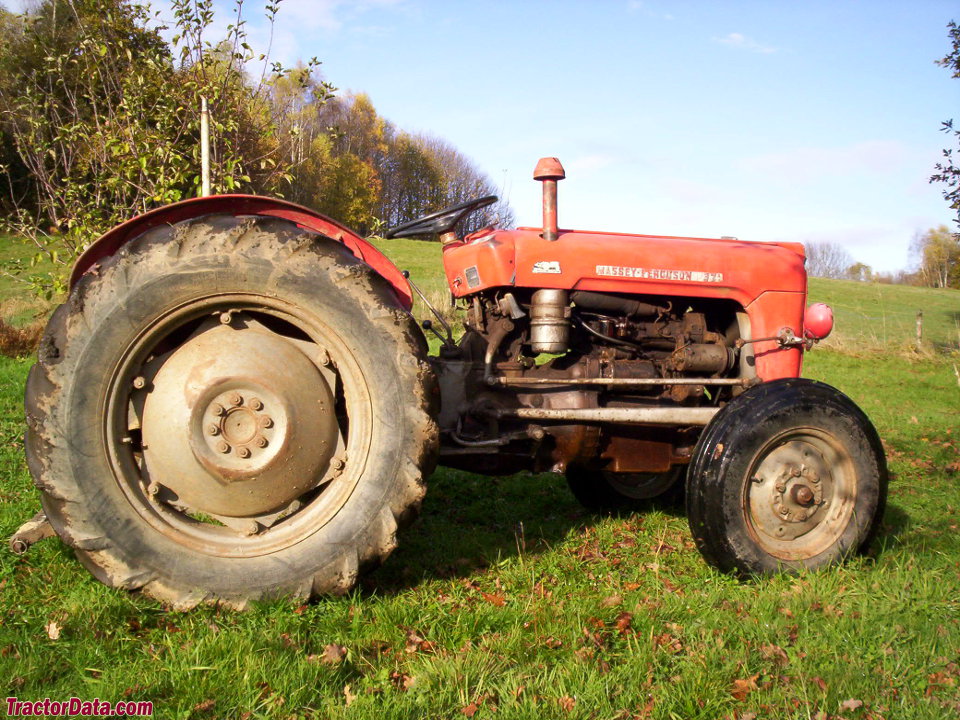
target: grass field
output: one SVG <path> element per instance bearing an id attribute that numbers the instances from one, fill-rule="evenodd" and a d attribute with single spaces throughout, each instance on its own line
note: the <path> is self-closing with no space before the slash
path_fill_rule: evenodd
<path id="1" fill-rule="evenodd" d="M 836 303 L 841 327 L 846 313 L 867 319 L 863 343 L 842 343 L 857 354 L 818 349 L 808 355 L 804 373 L 834 385 L 850 395 L 872 417 L 886 445 L 892 476 L 889 505 L 876 551 L 843 567 L 814 574 L 741 582 L 710 570 L 695 551 L 682 510 L 669 505 L 622 517 L 599 517 L 582 512 L 558 475 L 489 478 L 440 468 L 432 477 L 420 520 L 401 537 L 399 550 L 352 594 L 294 609 L 281 603 L 260 605 L 245 613 L 205 607 L 188 613 L 168 612 L 152 601 L 99 585 L 58 540 L 44 540 L 20 558 L 0 548 L 0 678 L 6 678 L 7 694 L 23 699 L 62 698 L 152 700 L 160 718 L 741 718 L 946 718 L 960 715 L 960 391 L 953 355 L 863 352 L 867 338 L 908 346 L 914 328 L 889 319 L 924 309 L 926 317 L 960 311 L 960 292 L 899 294 L 912 288 L 883 288 L 877 302 L 875 286 L 826 282 L 812 284 L 813 298 Z M 6 538 L 39 507 L 23 458 L 22 388 L 31 361 L 0 358 L 0 535 Z M 417 275 L 433 270 L 424 253 L 439 249 L 410 242 L 393 246 L 401 264 Z M 878 311 L 887 319 L 886 329 L 876 328 Z"/>

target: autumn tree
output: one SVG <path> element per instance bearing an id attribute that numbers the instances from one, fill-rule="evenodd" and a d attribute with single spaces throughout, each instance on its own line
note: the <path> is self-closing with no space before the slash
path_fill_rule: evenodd
<path id="1" fill-rule="evenodd" d="M 924 285 L 937 288 L 955 287 L 960 289 L 960 235 L 951 232 L 945 224 L 915 236 L 911 250 L 918 260 L 920 276 Z"/>
<path id="2" fill-rule="evenodd" d="M 18 162 L 28 171 L 25 185 L 12 162 L 0 170 L 0 182 L 7 184 L 7 229 L 34 241 L 41 250 L 66 264 L 100 233 L 137 213 L 199 193 L 199 98 L 209 100 L 212 120 L 211 172 L 213 192 L 245 191 L 277 193 L 289 179 L 290 164 L 283 151 L 282 131 L 275 121 L 278 112 L 268 91 L 270 81 L 285 76 L 287 71 L 264 60 L 263 73 L 247 73 L 255 57 L 247 42 L 241 19 L 230 25 L 226 39 L 207 40 L 214 21 L 213 0 L 171 0 L 176 23 L 169 44 L 146 6 L 127 0 L 43 0 L 30 13 L 12 18 L 4 16 L 0 29 L 6 41 L 0 46 L 0 131 L 9 141 Z M 271 22 L 276 5 L 267 7 Z"/>

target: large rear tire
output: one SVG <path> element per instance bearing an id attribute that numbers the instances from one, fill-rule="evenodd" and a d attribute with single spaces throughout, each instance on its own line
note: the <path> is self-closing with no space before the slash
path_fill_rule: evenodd
<path id="1" fill-rule="evenodd" d="M 437 433 L 433 419 L 434 383 L 422 336 L 385 282 L 338 243 L 278 219 L 210 216 L 148 231 L 85 276 L 50 321 L 27 385 L 27 459 L 52 526 L 94 576 L 111 586 L 137 590 L 180 608 L 211 601 L 241 606 L 255 599 L 284 596 L 297 599 L 350 590 L 360 573 L 381 563 L 396 546 L 396 531 L 415 517 L 436 459 Z"/>
<path id="2" fill-rule="evenodd" d="M 802 378 L 766 382 L 738 396 L 718 413 L 700 438 L 687 477 L 687 511 L 693 538 L 706 560 L 721 570 L 745 576 L 823 567 L 835 564 L 868 547 L 876 533 L 885 508 L 888 480 L 885 457 L 878 434 L 866 416 L 849 398 L 830 386 Z"/>

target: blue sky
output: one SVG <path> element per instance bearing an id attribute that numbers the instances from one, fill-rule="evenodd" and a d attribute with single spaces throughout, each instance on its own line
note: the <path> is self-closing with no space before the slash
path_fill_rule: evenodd
<path id="1" fill-rule="evenodd" d="M 342 90 L 366 91 L 382 116 L 406 130 L 442 136 L 477 163 L 508 196 L 521 224 L 540 224 L 539 187 L 530 177 L 539 156 L 559 156 L 568 174 L 560 186 L 559 224 L 569 228 L 841 243 L 853 257 L 883 271 L 906 267 L 912 235 L 952 218 L 939 188 L 926 183 L 949 137 L 939 131 L 940 121 L 960 115 L 960 81 L 933 63 L 948 50 L 946 22 L 960 17 L 960 3 L 935 0 L 711 2 L 644 0 L 465 2 L 454 0 L 283 0 L 274 33 L 273 56 L 287 63 L 316 55 L 326 78 Z M 263 48 L 262 1 L 249 0 L 243 5 L 254 45 Z M 218 1 L 221 23 L 229 22 L 231 3 Z"/>

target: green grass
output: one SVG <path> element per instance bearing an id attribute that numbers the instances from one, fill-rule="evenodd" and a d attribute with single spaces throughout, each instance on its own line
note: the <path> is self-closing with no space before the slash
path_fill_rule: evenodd
<path id="1" fill-rule="evenodd" d="M 891 356 L 853 357 L 819 350 L 808 357 L 807 373 L 845 389 L 873 417 L 888 448 L 894 478 L 884 528 L 874 556 L 819 574 L 740 582 L 708 569 L 694 548 L 682 512 L 670 506 L 631 516 L 600 518 L 582 512 L 557 475 L 488 478 L 440 468 L 433 476 L 420 521 L 405 534 L 390 561 L 348 597 L 326 599 L 296 610 L 281 603 L 259 606 L 244 614 L 211 607 L 175 614 L 142 597 L 106 588 L 92 578 L 57 539 L 43 541 L 22 558 L 0 550 L 0 677 L 8 678 L 8 693 L 23 698 L 152 699 L 158 717 L 454 718 L 477 703 L 479 717 L 632 717 L 677 718 L 764 717 L 935 718 L 955 716 L 960 706 L 960 537 L 958 533 L 960 390 L 949 359 L 906 362 Z M 39 507 L 23 458 L 21 393 L 29 361 L 1 359 L 0 375 L 0 530 L 5 538 Z M 346 655 L 334 664 L 322 661 L 329 646 L 343 646 Z M 858 710 L 840 710 L 848 699 L 865 703 Z M 57 640 L 47 637 L 51 621 L 62 629 Z"/>
<path id="2" fill-rule="evenodd" d="M 23 325 L 41 318 L 47 314 L 51 308 L 51 303 L 32 295 L 26 280 L 29 275 L 44 273 L 53 269 L 53 264 L 45 260 L 30 268 L 30 261 L 37 253 L 36 247 L 13 237 L 0 234 L 0 319 L 15 325 Z M 26 269 L 26 273 L 17 273 L 18 266 Z"/>
<path id="3" fill-rule="evenodd" d="M 137 595 L 107 588 L 94 580 L 58 539 L 44 540 L 20 558 L 0 547 L 0 678 L 6 678 L 7 694 L 22 698 L 151 699 L 160 718 L 464 718 L 476 708 L 476 718 L 856 718 L 946 718 L 960 714 L 960 384 L 954 374 L 959 358 L 944 354 L 909 359 L 893 353 L 842 354 L 821 348 L 807 355 L 805 374 L 841 388 L 871 415 L 885 443 L 893 477 L 887 514 L 873 555 L 824 572 L 743 582 L 715 573 L 697 555 L 682 511 L 670 505 L 623 517 L 598 517 L 582 512 L 558 475 L 524 475 L 496 479 L 441 468 L 431 477 L 420 520 L 402 535 L 395 555 L 350 595 L 294 609 L 283 603 L 263 604 L 243 614 L 211 607 L 178 614 Z M 0 358 L 0 533 L 5 539 L 40 506 L 24 462 L 22 392 L 30 361 Z M 813 298 L 835 303 L 841 329 L 861 312 L 866 334 L 892 345 L 909 343 L 913 330 L 907 320 L 896 336 L 889 318 L 922 304 L 931 320 L 960 294 L 881 287 L 887 336 L 877 328 L 873 285 L 812 283 Z M 387 241 L 385 248 L 429 290 L 443 288 L 435 276 L 440 247 L 411 241 Z M 58 639 L 48 637 L 51 622 L 61 630 Z"/>
<path id="4" fill-rule="evenodd" d="M 809 297 L 811 302 L 825 302 L 834 308 L 836 327 L 835 337 L 828 338 L 825 345 L 850 350 L 875 349 L 900 349 L 915 346 L 917 315 L 922 310 L 923 340 L 925 346 L 937 350 L 960 350 L 960 290 L 928 288 L 812 278 L 809 284 Z"/>

